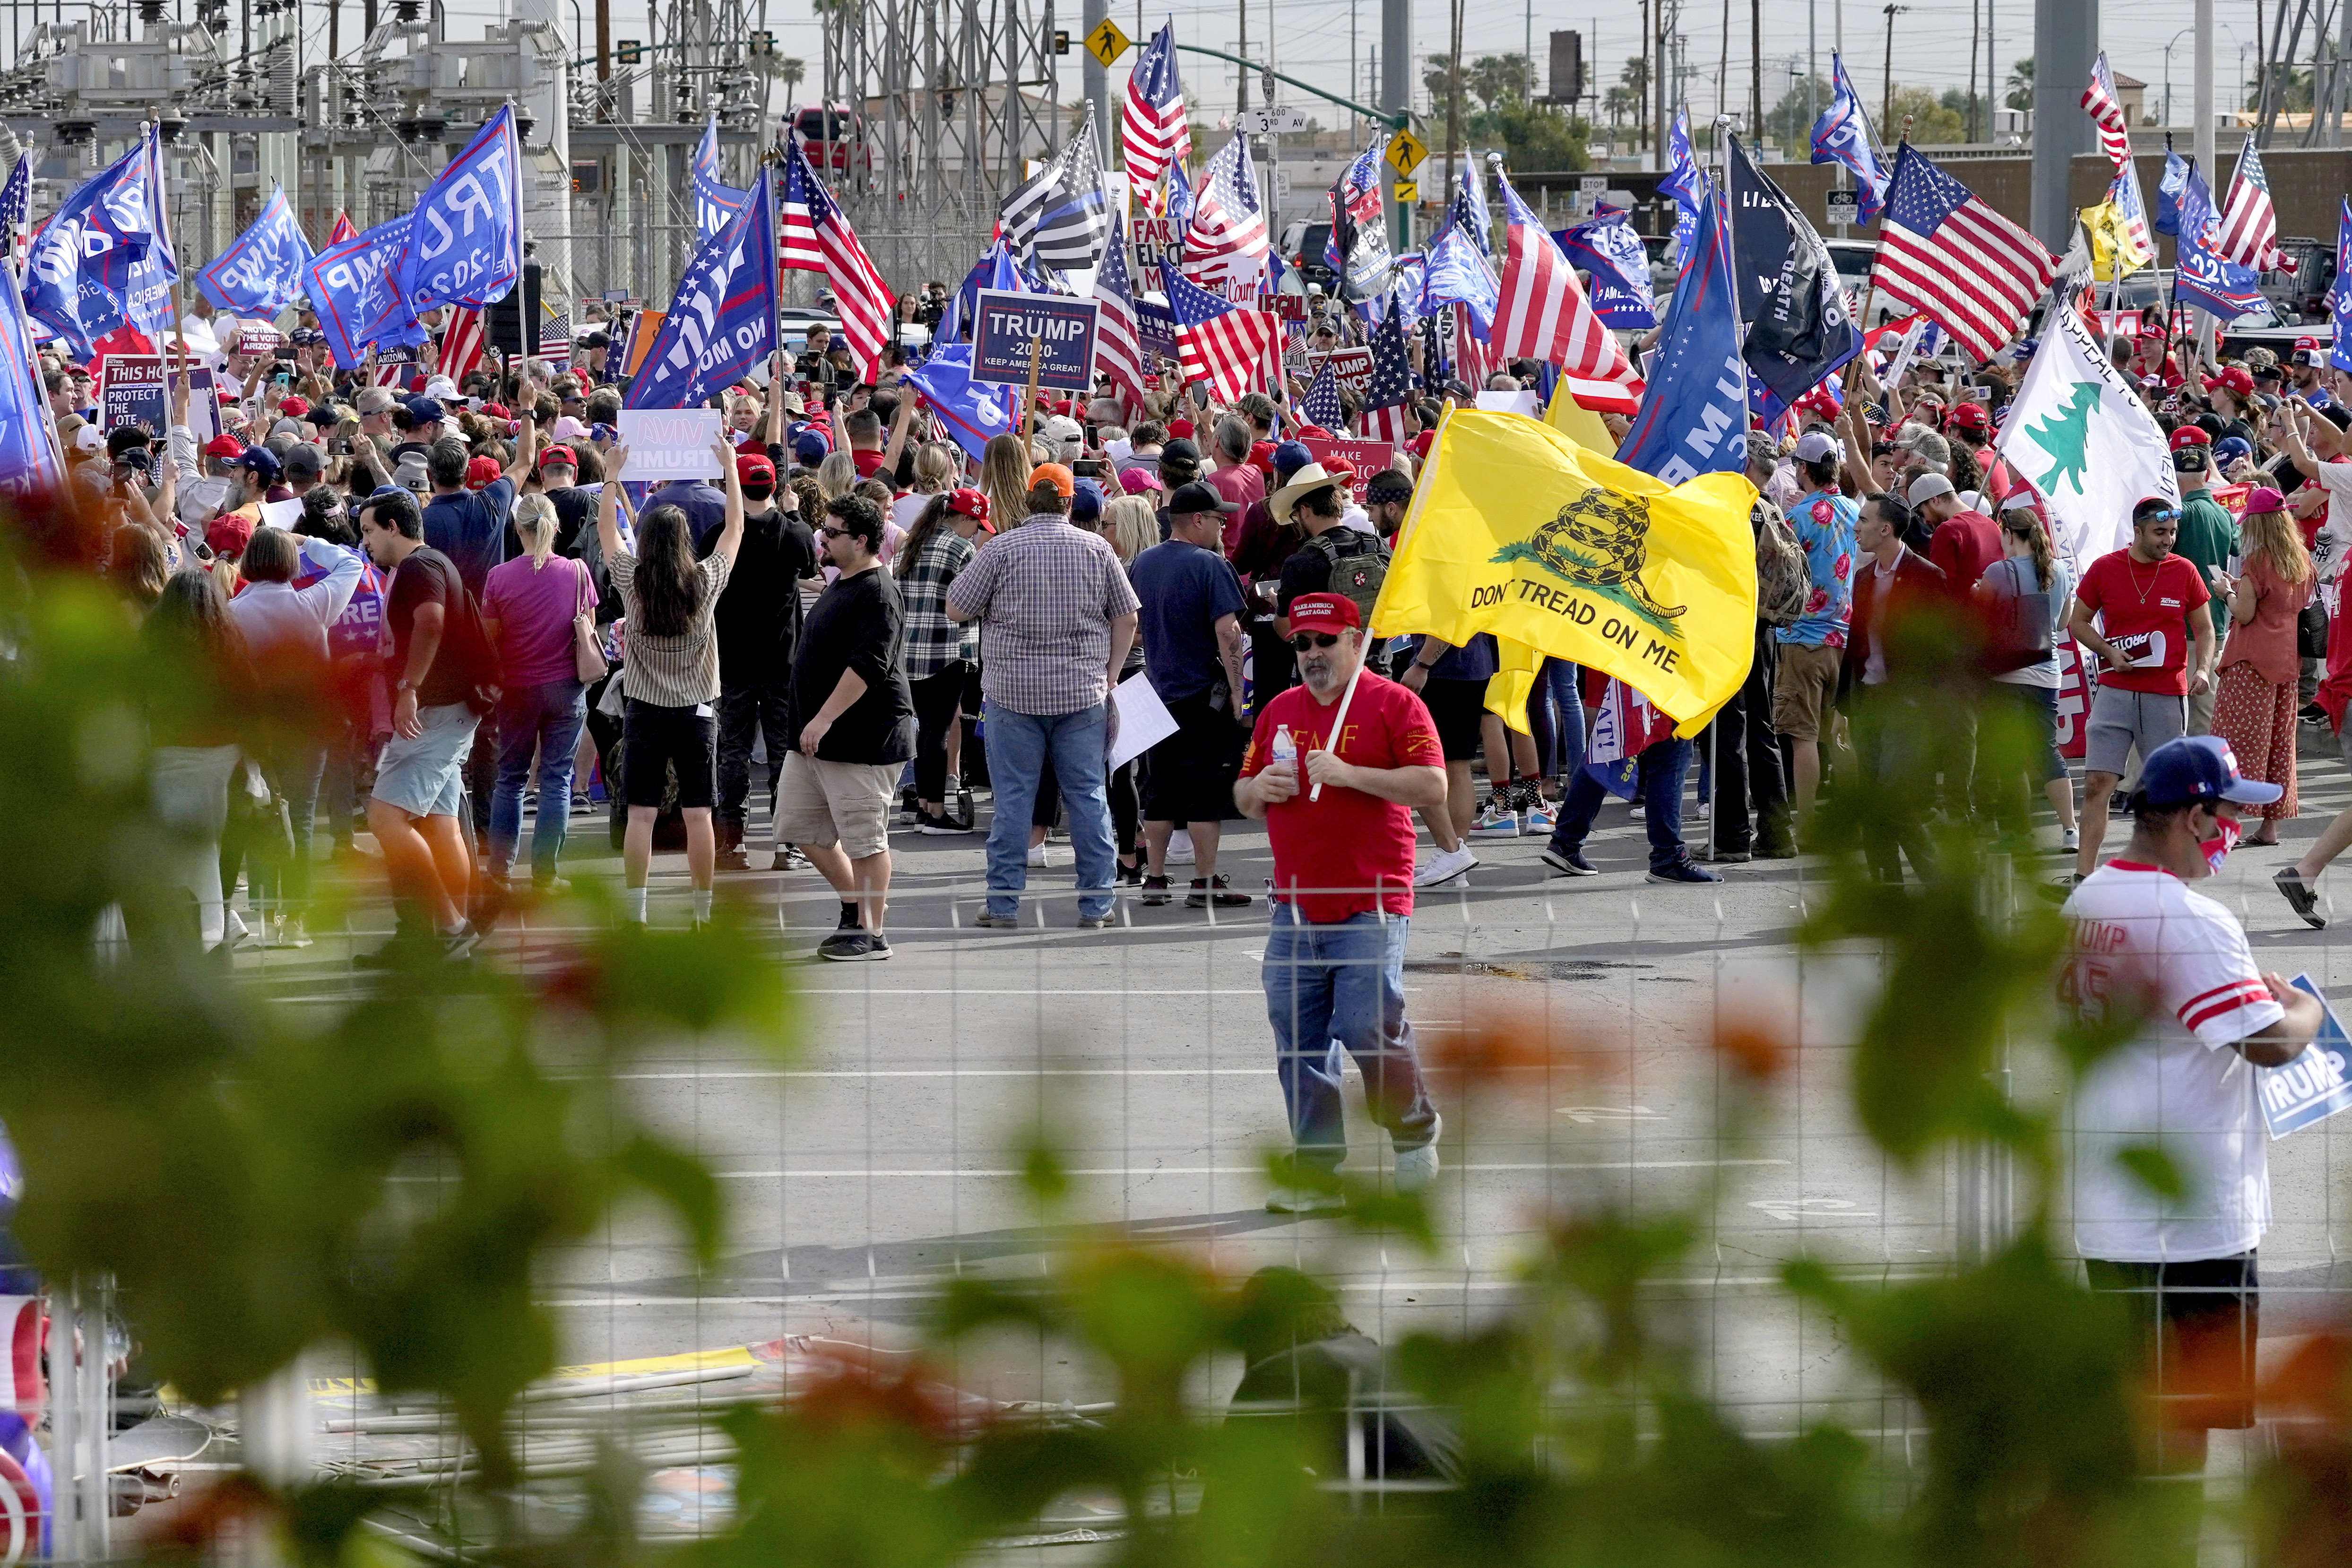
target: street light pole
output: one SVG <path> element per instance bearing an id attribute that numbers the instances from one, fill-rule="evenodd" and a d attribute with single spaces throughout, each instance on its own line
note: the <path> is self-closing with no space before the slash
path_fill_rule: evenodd
<path id="1" fill-rule="evenodd" d="M 1896 15 L 1908 11 L 1909 6 L 1888 3 L 1883 9 L 1886 19 L 1885 54 L 1883 67 L 1883 95 L 1881 126 L 1885 127 L 1891 121 L 1892 81 L 1892 44 Z"/>

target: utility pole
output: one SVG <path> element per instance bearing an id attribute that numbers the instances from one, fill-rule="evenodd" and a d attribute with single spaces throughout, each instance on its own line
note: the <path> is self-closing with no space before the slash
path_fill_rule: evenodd
<path id="1" fill-rule="evenodd" d="M 1110 121 L 1108 108 L 1108 68 L 1087 49 L 1081 65 L 1084 98 L 1093 107 L 1097 142 L 1096 152 L 1102 167 L 1108 170 L 1112 163 L 1108 146 L 1100 139 L 1107 135 Z M 1109 16 L 1109 0 L 1084 0 L 1082 14 L 1085 30 L 1081 37 L 1089 37 Z"/>
<path id="2" fill-rule="evenodd" d="M 1465 0 L 1451 0 L 1449 10 L 1450 28 L 1446 112 L 1446 150 L 1444 199 L 1450 203 L 1454 190 L 1455 161 L 1458 143 L 1463 79 L 1462 46 Z"/>
<path id="3" fill-rule="evenodd" d="M 1892 75 L 1892 45 L 1896 16 L 1908 10 L 1910 6 L 1892 4 L 1883 6 L 1886 20 L 1885 53 L 1883 67 L 1883 100 L 1880 124 L 1882 128 L 1887 127 L 1890 121 L 1893 81 Z M 2040 0 L 2041 4 L 2047 5 L 2051 0 Z"/>
<path id="4" fill-rule="evenodd" d="M 1751 26 L 1751 79 L 1749 132 L 1752 141 L 1759 139 L 1763 132 L 1763 104 L 1761 33 L 1761 0 L 1750 0 Z"/>
<path id="5" fill-rule="evenodd" d="M 1981 7 L 1979 0 L 1971 0 L 1971 35 L 1969 83 L 1967 95 L 1966 140 L 1972 143 L 1979 140 L 1979 121 L 1977 84 L 1980 36 Z"/>
<path id="6" fill-rule="evenodd" d="M 2030 227 L 2053 256 L 2065 252 L 2075 221 L 2071 183 L 2073 156 L 2095 150 L 2094 124 L 2078 108 L 2083 84 L 2088 80 L 2097 54 L 2097 10 L 2074 0 L 2035 0 L 2034 125 Z"/>
<path id="7" fill-rule="evenodd" d="M 2215 30 L 2214 0 L 2196 0 L 2193 16 L 2192 73 L 2192 152 L 2209 184 L 2215 178 Z"/>
<path id="8" fill-rule="evenodd" d="M 1411 67 L 1413 30 L 1412 0 L 1381 0 L 1381 37 L 1377 52 L 1381 68 L 1380 107 L 1391 117 L 1392 123 L 1402 125 L 1410 113 L 1412 100 Z M 1395 199 L 1396 170 L 1384 160 L 1380 167 L 1391 219 L 1392 254 L 1401 254 L 1412 247 L 1412 216 Z"/>
<path id="9" fill-rule="evenodd" d="M 1239 37 L 1235 52 L 1245 59 L 1248 56 L 1247 37 L 1248 0 L 1238 0 Z M 1237 111 L 1246 113 L 1249 107 L 1249 91 L 1250 71 L 1248 66 L 1236 67 L 1238 79 L 1237 100 Z"/>
<path id="10" fill-rule="evenodd" d="M 1653 30 L 1651 41 L 1654 46 L 1653 79 L 1650 85 L 1654 108 L 1651 134 L 1654 167 L 1662 172 L 1667 167 L 1667 137 L 1670 120 L 1665 64 L 1667 26 L 1665 12 L 1666 0 L 1654 0 L 1651 9 Z"/>

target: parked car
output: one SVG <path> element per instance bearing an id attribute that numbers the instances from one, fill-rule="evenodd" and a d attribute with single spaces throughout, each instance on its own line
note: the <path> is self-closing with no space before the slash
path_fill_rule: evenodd
<path id="1" fill-rule="evenodd" d="M 833 184 L 841 184 L 853 171 L 870 180 L 873 169 L 872 152 L 865 135 L 862 118 L 856 110 L 845 104 L 800 106 L 793 113 L 793 123 L 802 141 L 803 153 L 813 165 Z"/>
<path id="2" fill-rule="evenodd" d="M 1911 313 L 1885 295 L 1872 293 L 1870 277 L 1878 248 L 1875 241 L 1849 238 L 1844 239 L 1825 237 L 1823 241 L 1855 311 L 1859 314 L 1868 298 L 1870 319 L 1862 324 L 1867 331 Z"/>
<path id="3" fill-rule="evenodd" d="M 2264 294 L 2287 321 L 2324 322 L 2329 319 L 2328 297 L 2336 273 L 2336 252 L 2333 243 L 2305 237 L 2291 237 L 2278 242 L 2289 258 L 2289 267 L 2264 273 L 2262 287 Z"/>
<path id="4" fill-rule="evenodd" d="M 1294 220 L 1282 229 L 1277 248 L 1286 265 L 1297 270 L 1303 282 L 1319 285 L 1328 294 L 1337 289 L 1339 279 L 1327 261 L 1325 253 L 1332 225 L 1328 221 Z"/>

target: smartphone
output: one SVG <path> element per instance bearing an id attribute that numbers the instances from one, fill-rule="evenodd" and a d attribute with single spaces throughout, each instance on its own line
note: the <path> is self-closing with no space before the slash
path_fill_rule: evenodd
<path id="1" fill-rule="evenodd" d="M 1074 478 L 1103 478 L 1106 472 L 1107 465 L 1100 460 L 1081 458 L 1071 464 Z"/>

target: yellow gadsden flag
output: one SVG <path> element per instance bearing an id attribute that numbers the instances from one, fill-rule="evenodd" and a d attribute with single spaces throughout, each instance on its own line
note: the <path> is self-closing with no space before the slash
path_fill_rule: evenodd
<path id="1" fill-rule="evenodd" d="M 1752 658 L 1756 605 L 1755 550 L 1748 516 L 1757 492 L 1742 474 L 1708 474 L 1675 487 L 1582 447 L 1559 428 L 1513 413 L 1454 411 L 1440 428 L 1371 619 L 1379 636 L 1429 634 L 1458 647 L 1478 634 L 1607 671 L 1642 692 L 1689 736 L 1741 688 Z M 1488 689 L 1486 705 L 1522 729 L 1534 660 L 1508 658 Z"/>

